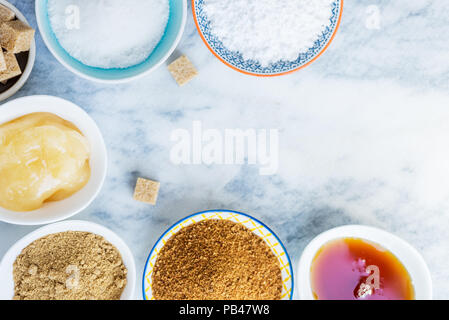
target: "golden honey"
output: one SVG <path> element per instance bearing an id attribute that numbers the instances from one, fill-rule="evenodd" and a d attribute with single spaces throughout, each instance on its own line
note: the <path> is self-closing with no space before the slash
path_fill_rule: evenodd
<path id="1" fill-rule="evenodd" d="M 69 197 L 84 187 L 90 178 L 91 171 L 89 162 L 90 152 L 88 141 L 73 124 L 51 113 L 32 113 L 11 121 L 0 126 L 0 206 L 6 209 L 19 212 L 36 210 L 42 207 L 46 202 L 62 200 Z"/>

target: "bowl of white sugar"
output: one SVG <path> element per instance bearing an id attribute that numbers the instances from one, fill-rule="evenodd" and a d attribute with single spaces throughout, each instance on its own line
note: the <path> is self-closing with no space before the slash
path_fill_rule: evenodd
<path id="1" fill-rule="evenodd" d="M 141 77 L 151 72 L 163 63 L 175 49 L 183 33 L 186 20 L 187 6 L 186 0 L 101 0 L 96 1 L 88 0 L 36 0 L 36 13 L 39 29 L 43 39 L 49 49 L 58 61 L 71 71 L 80 76 L 94 81 L 112 83 L 127 82 Z"/>
<path id="2" fill-rule="evenodd" d="M 207 47 L 215 56 L 229 67 L 246 74 L 258 76 L 278 76 L 296 71 L 312 63 L 327 49 L 334 37 L 340 24 L 343 7 L 343 0 L 284 0 L 280 1 L 264 0 L 193 0 L 193 15 L 199 33 Z"/>

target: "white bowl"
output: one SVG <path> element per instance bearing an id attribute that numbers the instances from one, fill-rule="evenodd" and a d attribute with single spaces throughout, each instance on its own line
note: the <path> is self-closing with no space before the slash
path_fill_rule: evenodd
<path id="1" fill-rule="evenodd" d="M 17 99 L 0 106 L 0 125 L 30 113 L 42 112 L 46 112 L 54 114 L 74 124 L 83 134 L 88 139 L 91 150 L 90 167 L 91 165 L 91 176 L 89 182 L 79 191 L 70 197 L 64 200 L 46 203 L 42 208 L 28 212 L 14 212 L 0 207 L 0 221 L 22 225 L 33 225 L 46 224 L 66 219 L 78 213 L 84 209 L 93 201 L 100 191 L 105 179 L 107 168 L 107 156 L 105 144 L 103 138 L 99 129 L 90 116 L 78 106 L 66 100 L 60 98 L 48 96 L 30 96 Z"/>
<path id="2" fill-rule="evenodd" d="M 25 248 L 34 241 L 51 234 L 69 231 L 77 231 L 88 232 L 102 236 L 108 241 L 115 246 L 120 253 L 125 266 L 128 270 L 127 279 L 127 284 L 121 296 L 121 300 L 133 300 L 134 292 L 136 281 L 136 272 L 134 259 L 130 250 L 123 240 L 110 230 L 97 224 L 85 221 L 65 221 L 46 226 L 38 229 L 22 238 L 10 248 L 3 258 L 0 264 L 0 300 L 11 300 L 14 295 L 13 264 L 17 257 L 22 251 Z"/>
<path id="3" fill-rule="evenodd" d="M 311 241 L 305 249 L 300 259 L 297 274 L 297 285 L 300 299 L 305 300 L 314 300 L 311 283 L 311 268 L 312 262 L 317 252 L 322 246 L 330 241 L 343 238 L 355 238 L 364 239 L 377 244 L 388 250 L 398 258 L 410 274 L 415 291 L 415 299 L 420 300 L 428 300 L 432 299 L 432 282 L 430 272 L 422 256 L 409 244 L 400 238 L 388 232 L 372 227 L 357 225 L 349 225 L 329 230 L 319 235 Z"/>
<path id="4" fill-rule="evenodd" d="M 35 40 L 33 39 L 30 49 L 27 63 L 25 68 L 22 74 L 15 84 L 10 88 L 4 92 L 0 94 L 0 101 L 6 100 L 13 95 L 24 86 L 30 75 L 33 68 L 36 56 L 36 49 Z M 4 0 L 0 0 L 0 4 L 5 6 L 11 9 L 16 15 L 17 19 L 18 19 L 29 24 L 27 20 L 23 14 L 14 6 L 8 2 Z"/>

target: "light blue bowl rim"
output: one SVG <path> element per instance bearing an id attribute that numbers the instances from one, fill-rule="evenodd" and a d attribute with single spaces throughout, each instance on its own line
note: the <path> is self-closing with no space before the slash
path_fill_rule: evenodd
<path id="1" fill-rule="evenodd" d="M 122 69 L 106 69 L 91 67 L 84 64 L 69 55 L 63 47 L 59 43 L 51 27 L 48 15 L 47 4 L 49 0 L 36 0 L 35 7 L 37 21 L 41 35 L 47 47 L 56 59 L 68 69 L 74 73 L 84 78 L 98 82 L 109 83 L 119 83 L 128 82 L 139 78 L 149 73 L 164 63 L 173 52 L 181 39 L 185 27 L 187 15 L 187 0 L 169 0 L 170 6 L 170 15 L 164 35 L 159 43 L 147 59 L 138 65 Z"/>
<path id="2" fill-rule="evenodd" d="M 292 285 L 291 292 L 289 301 L 293 299 L 294 289 L 295 288 L 294 283 L 295 279 L 294 277 L 293 268 L 290 257 L 287 250 L 283 243 L 277 235 L 265 224 L 259 220 L 247 214 L 238 211 L 232 210 L 222 210 L 218 209 L 216 210 L 208 210 L 199 212 L 189 215 L 173 224 L 160 236 L 151 250 L 146 261 L 145 266 L 143 271 L 142 282 L 142 290 L 143 300 L 147 300 L 145 293 L 145 278 L 146 272 L 150 258 L 152 255 L 156 247 L 160 242 L 163 237 L 175 226 L 195 216 L 208 213 L 215 212 L 222 212 L 235 213 L 249 218 L 255 221 L 261 225 L 269 231 L 279 242 L 287 257 L 289 263 L 289 267 L 291 276 Z"/>

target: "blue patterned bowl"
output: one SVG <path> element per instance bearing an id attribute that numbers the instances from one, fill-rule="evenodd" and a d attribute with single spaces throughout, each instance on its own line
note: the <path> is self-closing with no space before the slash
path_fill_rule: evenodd
<path id="1" fill-rule="evenodd" d="M 36 0 L 35 8 L 37 20 L 40 32 L 45 43 L 48 48 L 58 61 L 75 74 L 93 81 L 109 83 L 118 83 L 127 82 L 141 77 L 151 72 L 163 63 L 172 53 L 178 44 L 184 30 L 187 12 L 187 0 L 169 0 L 170 10 L 169 20 L 164 34 L 160 42 L 148 58 L 143 62 L 137 65 L 127 68 L 119 69 L 120 68 L 107 69 L 91 67 L 84 64 L 70 56 L 59 43 L 52 29 L 48 16 L 47 6 L 48 0 Z"/>
<path id="2" fill-rule="evenodd" d="M 266 67 L 262 66 L 259 62 L 252 60 L 245 60 L 239 52 L 231 51 L 224 46 L 221 40 L 212 34 L 209 20 L 204 10 L 204 0 L 192 0 L 192 7 L 194 19 L 199 33 L 209 50 L 220 60 L 228 66 L 240 72 L 251 75 L 258 76 L 277 76 L 282 75 L 296 71 L 308 65 L 314 61 L 327 49 L 334 37 L 340 24 L 343 7 L 343 0 L 335 0 L 333 4 L 331 24 L 316 41 L 313 46 L 305 52 L 298 53 L 299 55 L 298 59 L 294 61 L 281 61 Z"/>

